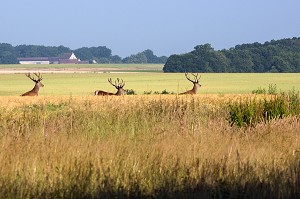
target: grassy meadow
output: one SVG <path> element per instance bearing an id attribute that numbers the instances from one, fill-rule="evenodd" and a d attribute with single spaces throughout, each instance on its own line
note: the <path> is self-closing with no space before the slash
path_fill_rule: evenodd
<path id="1" fill-rule="evenodd" d="M 228 123 L 228 103 L 253 98 L 253 95 L 208 95 L 191 96 L 165 95 L 112 96 L 104 97 L 82 96 L 50 96 L 26 97 L 2 96 L 0 108 L 0 198 L 299 198 L 300 194 L 300 120 L 299 115 L 272 120 L 247 128 L 239 128 Z"/>
<path id="2" fill-rule="evenodd" d="M 83 73 L 61 74 L 52 73 L 48 74 L 43 74 L 43 84 L 46 86 L 40 90 L 40 95 L 46 96 L 57 95 L 65 95 L 82 96 L 91 95 L 96 90 L 103 90 L 111 92 L 116 92 L 116 89 L 107 82 L 108 77 L 113 79 L 120 78 L 126 82 L 124 89 L 132 89 L 138 94 L 142 94 L 146 91 L 159 92 L 166 90 L 169 92 L 178 93 L 183 92 L 192 88 L 192 83 L 188 81 L 182 73 L 166 73 L 156 73 L 140 72 L 138 73 Z M 270 84 L 276 85 L 278 92 L 292 90 L 290 89 L 300 90 L 300 74 L 290 73 L 284 73 L 280 74 L 270 73 L 259 74 L 247 73 L 237 74 L 225 73 L 206 73 L 201 75 L 200 83 L 202 86 L 199 92 L 201 94 L 244 94 L 250 93 L 260 87 L 267 89 Z M 17 96 L 33 88 L 34 83 L 23 74 L 0 74 L 0 96 Z"/>
<path id="3" fill-rule="evenodd" d="M 38 97 L 20 97 L 19 95 L 31 89 L 34 83 L 23 74 L 0 74 L 0 198 L 273 198 L 300 198 L 300 118 L 299 114 L 280 117 L 259 122 L 255 125 L 243 127 L 232 125 L 228 121 L 231 104 L 253 100 L 264 103 L 274 96 L 251 94 L 253 90 L 260 88 L 268 89 L 269 84 L 276 85 L 278 91 L 300 90 L 300 74 L 202 74 L 200 93 L 194 96 L 170 95 L 143 95 L 144 91 L 166 91 L 177 93 L 193 88 L 191 82 L 186 80 L 184 74 L 145 73 L 110 73 L 43 74 L 43 86 Z M 106 81 L 110 77 L 114 79 L 118 77 L 126 81 L 125 89 L 133 89 L 139 95 L 92 97 L 93 91 L 100 89 L 115 93 L 115 89 Z M 292 106 L 300 111 L 299 95 Z"/>

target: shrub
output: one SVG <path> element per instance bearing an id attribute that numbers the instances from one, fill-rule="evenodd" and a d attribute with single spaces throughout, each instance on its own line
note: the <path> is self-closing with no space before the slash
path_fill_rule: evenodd
<path id="1" fill-rule="evenodd" d="M 269 84 L 268 88 L 268 92 L 267 93 L 265 88 L 262 88 L 260 86 L 257 90 L 253 90 L 252 93 L 253 94 L 267 94 L 265 93 L 270 94 L 277 94 L 277 88 L 276 84 Z"/>
<path id="2" fill-rule="evenodd" d="M 266 90 L 261 88 L 260 86 L 257 90 L 253 90 L 252 93 L 253 94 L 266 94 Z"/>
<path id="3" fill-rule="evenodd" d="M 257 105 L 255 101 L 256 100 L 251 100 L 244 102 L 240 101 L 232 104 L 229 104 L 229 117 L 228 119 L 231 126 L 235 125 L 239 127 L 247 126 L 251 126 L 258 122 L 254 120 L 257 120 L 255 112 L 256 109 L 257 111 Z"/>
<path id="4" fill-rule="evenodd" d="M 136 95 L 136 92 L 132 89 L 127 89 L 125 90 L 127 95 Z"/>
<path id="5" fill-rule="evenodd" d="M 174 94 L 174 92 L 170 92 L 165 89 L 161 92 L 157 91 L 154 92 L 154 94 L 164 94 L 162 95 L 167 94 Z"/>
<path id="6" fill-rule="evenodd" d="M 273 119 L 279 119 L 289 115 L 296 115 L 300 113 L 300 104 L 299 93 L 293 91 L 288 94 L 283 93 L 274 96 L 270 99 L 264 98 L 263 100 L 251 99 L 245 101 L 241 101 L 233 103 L 228 105 L 229 109 L 229 117 L 227 118 L 232 127 L 234 125 L 241 127 L 253 126 L 261 122 L 266 122 Z"/>
<path id="7" fill-rule="evenodd" d="M 152 92 L 151 90 L 149 91 L 144 91 L 144 94 L 148 95 L 153 93 Z"/>
<path id="8" fill-rule="evenodd" d="M 299 90 L 297 93 L 293 88 L 290 92 L 289 90 L 287 97 L 288 95 L 288 100 L 290 101 L 289 106 L 289 108 L 292 114 L 295 115 L 299 113 L 300 101 L 299 94 Z"/>
<path id="9" fill-rule="evenodd" d="M 277 88 L 276 84 L 272 85 L 274 84 L 269 84 L 268 93 L 269 94 L 277 94 Z"/>

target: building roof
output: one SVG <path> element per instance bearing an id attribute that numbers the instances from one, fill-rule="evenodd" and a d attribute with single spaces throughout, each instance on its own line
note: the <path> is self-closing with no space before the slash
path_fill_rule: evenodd
<path id="1" fill-rule="evenodd" d="M 73 54 L 75 53 L 64 53 L 60 55 L 59 58 L 60 59 L 77 59 L 75 55 Z"/>
<path id="2" fill-rule="evenodd" d="M 69 59 L 72 55 L 72 53 L 64 53 L 62 54 L 57 58 L 62 59 Z"/>
<path id="3" fill-rule="evenodd" d="M 78 60 L 76 59 L 59 59 L 59 63 L 62 64 L 69 64 L 73 63 L 77 64 L 78 62 Z"/>
<path id="4" fill-rule="evenodd" d="M 49 58 L 47 57 L 27 57 L 23 58 L 17 58 L 18 61 L 49 61 Z"/>

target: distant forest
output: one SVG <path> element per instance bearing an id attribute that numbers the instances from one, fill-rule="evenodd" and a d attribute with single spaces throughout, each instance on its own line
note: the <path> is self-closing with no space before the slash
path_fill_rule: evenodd
<path id="1" fill-rule="evenodd" d="M 77 57 L 83 61 L 89 61 L 89 63 L 156 63 L 165 64 L 163 68 L 163 72 L 218 72 L 216 73 L 227 72 L 231 73 L 238 72 L 300 72 L 300 37 L 295 37 L 284 39 L 268 41 L 262 44 L 257 42 L 250 44 L 242 44 L 228 49 L 216 50 L 209 44 L 195 46 L 193 51 L 184 54 L 158 57 L 149 49 L 139 53 L 123 58 L 117 55 L 112 55 L 112 51 L 108 48 L 104 46 L 94 47 L 83 47 L 75 50 L 62 46 L 54 47 L 35 45 L 19 45 L 14 47 L 10 44 L 4 43 L 0 43 L 0 64 L 13 64 L 18 63 L 16 58 L 33 57 L 56 57 L 63 53 L 74 52 Z"/>
<path id="2" fill-rule="evenodd" d="M 195 49 L 189 53 L 178 55 L 171 55 L 164 66 L 163 71 L 166 72 L 212 72 L 216 73 L 227 72 L 231 73 L 238 72 L 292 72 L 296 73 L 300 72 L 300 38 L 295 37 L 291 39 L 272 40 L 263 44 L 256 42 L 257 43 L 237 45 L 231 49 L 216 50 L 209 44 L 199 45 L 193 48 Z"/>
<path id="3" fill-rule="evenodd" d="M 71 50 L 70 48 L 62 46 L 55 47 L 51 46 L 33 45 L 19 45 L 14 47 L 10 44 L 4 43 L 0 43 L 0 64 L 14 64 L 18 63 L 17 58 L 32 57 L 56 57 L 64 53 L 69 53 L 73 51 L 77 58 L 83 61 L 89 61 L 89 63 L 159 63 L 164 64 L 167 60 L 167 56 L 158 57 L 149 49 L 139 53 L 130 56 L 123 59 L 117 55 L 112 55 L 112 51 L 108 48 L 104 46 L 94 47 L 83 47 L 75 50 Z"/>

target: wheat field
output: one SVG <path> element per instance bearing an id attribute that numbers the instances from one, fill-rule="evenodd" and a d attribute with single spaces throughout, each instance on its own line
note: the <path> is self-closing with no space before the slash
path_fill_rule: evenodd
<path id="1" fill-rule="evenodd" d="M 228 103 L 257 97 L 256 95 L 216 94 L 204 94 L 192 96 L 166 95 L 110 96 L 105 97 L 83 96 L 52 96 L 26 97 L 0 96 L 0 198 L 299 198 L 300 194 L 300 116 L 291 116 L 266 122 L 247 128 L 239 128 L 228 124 Z"/>

